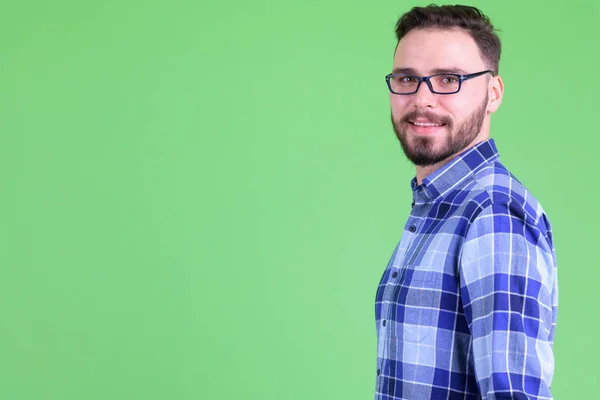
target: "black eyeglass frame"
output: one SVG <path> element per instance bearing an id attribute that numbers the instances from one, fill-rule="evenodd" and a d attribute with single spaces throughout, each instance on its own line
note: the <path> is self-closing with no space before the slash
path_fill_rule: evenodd
<path id="1" fill-rule="evenodd" d="M 432 93 L 445 95 L 448 94 L 454 94 L 459 92 L 461 88 L 464 81 L 489 73 L 493 76 L 496 76 L 492 70 L 486 70 L 479 72 L 468 74 L 441 73 L 423 77 L 418 76 L 409 74 L 390 74 L 386 75 L 386 81 L 390 92 L 397 95 L 408 95 L 416 93 L 419 89 L 422 82 L 425 82 Z M 433 87 L 430 81 L 432 78 L 437 76 L 451 76 L 456 77 L 459 82 L 457 90 L 453 92 L 436 92 Z M 407 77 L 412 77 L 418 80 L 417 86 L 415 90 L 411 92 L 407 92 L 403 93 L 394 92 L 391 86 L 391 79 L 398 76 Z"/>

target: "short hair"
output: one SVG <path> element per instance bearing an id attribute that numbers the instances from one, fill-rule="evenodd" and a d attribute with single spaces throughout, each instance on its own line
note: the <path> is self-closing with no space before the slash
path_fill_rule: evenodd
<path id="1" fill-rule="evenodd" d="M 431 4 L 425 7 L 415 7 L 401 16 L 396 25 L 395 30 L 398 42 L 413 29 L 429 29 L 438 30 L 459 28 L 463 30 L 473 38 L 479 48 L 480 54 L 486 66 L 496 74 L 498 74 L 501 49 L 501 43 L 496 30 L 491 23 L 489 18 L 479 9 L 471 6 L 461 5 L 446 5 L 440 6 Z"/>

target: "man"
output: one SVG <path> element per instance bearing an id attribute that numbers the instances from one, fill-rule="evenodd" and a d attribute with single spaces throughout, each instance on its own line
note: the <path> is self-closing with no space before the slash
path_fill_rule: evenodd
<path id="1" fill-rule="evenodd" d="M 500 42 L 488 18 L 473 6 L 416 7 L 401 17 L 396 27 L 398 41 L 393 60 L 393 73 L 386 77 L 390 93 L 392 124 L 406 156 L 416 167 L 416 175 L 411 184 L 413 195 L 412 209 L 401 238 L 382 277 L 376 293 L 376 316 L 378 343 L 375 399 L 552 399 L 550 388 L 554 370 L 553 344 L 557 313 L 558 292 L 554 246 L 550 223 L 541 206 L 532 195 L 501 163 L 494 140 L 490 138 L 490 116 L 499 108 L 503 94 L 503 82 L 498 73 Z"/>

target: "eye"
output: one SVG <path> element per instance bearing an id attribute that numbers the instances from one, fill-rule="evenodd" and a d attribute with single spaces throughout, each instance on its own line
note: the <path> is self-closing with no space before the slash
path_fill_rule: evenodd
<path id="1" fill-rule="evenodd" d="M 409 75 L 401 75 L 399 76 L 395 76 L 393 77 L 393 81 L 397 84 L 405 85 L 409 85 L 417 83 L 418 81 L 416 77 Z"/>
<path id="2" fill-rule="evenodd" d="M 454 75 L 442 75 L 444 76 L 440 76 L 439 81 L 443 84 L 454 84 L 459 82 L 458 77 Z"/>

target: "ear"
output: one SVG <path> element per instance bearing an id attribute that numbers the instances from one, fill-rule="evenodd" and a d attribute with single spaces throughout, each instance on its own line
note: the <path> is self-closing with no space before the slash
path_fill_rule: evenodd
<path id="1" fill-rule="evenodd" d="M 488 111 L 493 114 L 499 107 L 502 101 L 504 91 L 504 87 L 502 79 L 499 75 L 491 78 L 489 82 L 488 89 L 488 95 L 489 99 L 488 106 Z"/>

